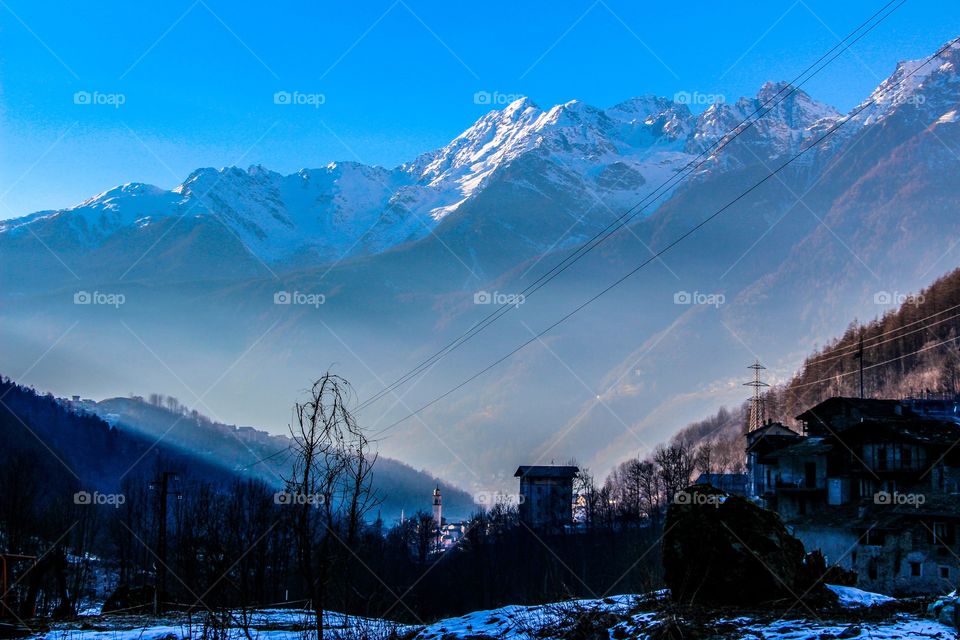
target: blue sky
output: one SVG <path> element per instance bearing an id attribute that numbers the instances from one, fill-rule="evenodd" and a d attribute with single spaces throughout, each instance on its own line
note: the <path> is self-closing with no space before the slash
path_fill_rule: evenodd
<path id="1" fill-rule="evenodd" d="M 602 107 L 645 93 L 672 96 L 680 91 L 723 94 L 729 99 L 754 94 L 765 80 L 790 79 L 885 3 L 802 0 L 720 3 L 619 2 L 612 0 L 530 4 L 495 0 L 472 4 L 413 0 L 340 3 L 280 0 L 270 3 L 175 0 L 141 3 L 98 1 L 40 3 L 23 0 L 0 0 L 0 218 L 71 205 L 116 184 L 138 180 L 171 189 L 197 167 L 260 164 L 285 173 L 342 159 L 392 166 L 449 141 L 491 107 L 474 103 L 475 92 L 528 95 L 542 107 L 577 99 Z M 911 0 L 805 88 L 815 97 L 845 110 L 857 103 L 902 59 L 923 57 L 960 32 L 960 4 Z M 275 93 L 286 92 L 304 104 L 274 104 Z M 77 92 L 100 104 L 74 104 Z"/>

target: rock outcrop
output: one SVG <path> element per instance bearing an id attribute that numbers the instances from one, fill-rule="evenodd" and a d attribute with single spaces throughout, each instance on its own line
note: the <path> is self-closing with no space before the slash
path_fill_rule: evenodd
<path id="1" fill-rule="evenodd" d="M 778 600 L 796 601 L 801 600 L 829 604 L 836 603 L 836 596 L 823 585 L 828 578 L 832 583 L 851 584 L 856 576 L 835 567 L 827 568 L 822 555 L 817 552 L 807 554 L 801 542 L 789 533 L 776 513 L 762 508 L 742 497 L 728 494 L 707 485 L 695 485 L 678 493 L 668 510 L 663 541 L 664 579 L 674 599 L 681 602 L 723 605 L 750 605 Z"/>

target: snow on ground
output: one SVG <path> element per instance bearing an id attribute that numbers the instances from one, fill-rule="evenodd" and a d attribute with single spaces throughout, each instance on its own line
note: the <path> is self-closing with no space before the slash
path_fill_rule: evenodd
<path id="1" fill-rule="evenodd" d="M 830 585 L 825 585 L 839 597 L 839 605 L 850 608 L 870 607 L 894 602 L 895 598 L 880 594 L 864 591 L 853 587 Z"/>
<path id="2" fill-rule="evenodd" d="M 843 587 L 836 585 L 828 584 L 826 588 L 834 592 L 840 600 L 840 606 L 852 609 L 857 609 L 861 607 L 874 607 L 881 604 L 888 604 L 896 601 L 896 598 L 892 598 L 879 593 L 873 593 L 852 587 Z"/>
<path id="3" fill-rule="evenodd" d="M 325 622 L 333 638 L 380 640 L 400 637 L 412 640 L 449 640 L 457 638 L 523 640 L 566 636 L 574 626 L 587 621 L 593 631 L 614 638 L 646 638 L 666 631 L 689 635 L 708 629 L 713 637 L 776 640 L 791 640 L 857 638 L 877 640 L 893 640 L 901 638 L 924 638 L 928 640 L 955 640 L 957 631 L 931 619 L 905 614 L 891 615 L 887 618 L 856 621 L 855 609 L 890 603 L 895 599 L 853 588 L 830 586 L 849 613 L 834 617 L 825 614 L 821 617 L 800 608 L 793 609 L 789 618 L 754 612 L 733 617 L 702 611 L 691 621 L 671 610 L 665 590 L 642 595 L 622 595 L 598 599 L 586 599 L 531 606 L 510 605 L 449 618 L 425 625 L 404 625 L 388 621 L 329 613 L 325 614 Z M 223 634 L 204 627 L 202 615 L 189 620 L 183 617 L 160 620 L 139 616 L 86 618 L 79 622 L 56 624 L 47 632 L 35 636 L 35 640 L 198 640 L 214 637 L 220 640 L 305 640 L 304 628 L 310 624 L 311 614 L 303 610 L 285 609 L 265 609 L 247 613 L 249 636 L 240 628 L 241 612 L 235 612 L 229 629 Z"/>
<path id="4" fill-rule="evenodd" d="M 798 640 L 848 638 L 860 638 L 874 640 L 895 640 L 907 638 L 919 638 L 951 640 L 957 636 L 955 631 L 934 621 L 900 616 L 888 622 L 838 625 L 829 623 L 789 620 L 765 624 L 752 624 L 740 627 L 741 638 L 765 638 L 769 640 Z"/>
<path id="5" fill-rule="evenodd" d="M 489 636 L 501 638 L 529 638 L 531 630 L 553 627 L 575 616 L 590 612 L 600 613 L 604 612 L 624 615 L 645 600 L 653 601 L 649 596 L 623 595 L 596 600 L 575 600 L 553 604 L 529 606 L 510 605 L 496 609 L 473 612 L 462 616 L 445 619 L 424 627 L 416 636 L 417 640 L 427 640 L 435 638 L 479 636 Z M 663 593 L 652 594 L 654 600 Z"/>

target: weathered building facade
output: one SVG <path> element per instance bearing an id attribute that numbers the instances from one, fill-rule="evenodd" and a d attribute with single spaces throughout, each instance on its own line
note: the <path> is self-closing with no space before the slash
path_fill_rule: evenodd
<path id="1" fill-rule="evenodd" d="M 579 470 L 576 466 L 520 466 L 514 476 L 520 479 L 518 508 L 520 521 L 530 527 L 537 528 L 561 528 L 571 525 L 573 518 L 573 481 Z"/>
<path id="2" fill-rule="evenodd" d="M 957 543 L 960 526 L 960 422 L 956 416 L 960 403 L 937 400 L 869 400 L 837 397 L 826 400 L 797 417 L 803 432 L 795 432 L 773 422 L 747 434 L 747 456 L 751 495 L 778 514 L 808 550 L 821 549 L 829 562 L 857 572 L 860 588 L 899 595 L 946 592 L 955 589 L 960 579 L 960 548 Z"/>

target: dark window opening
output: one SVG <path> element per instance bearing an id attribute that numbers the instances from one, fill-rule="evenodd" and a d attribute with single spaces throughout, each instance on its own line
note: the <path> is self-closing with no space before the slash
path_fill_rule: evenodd
<path id="1" fill-rule="evenodd" d="M 883 546 L 885 538 L 884 532 L 872 529 L 867 531 L 866 538 L 866 544 L 868 545 Z"/>
<path id="2" fill-rule="evenodd" d="M 816 488 L 817 484 L 816 479 L 816 462 L 806 462 L 805 465 L 805 484 L 806 488 Z"/>
<path id="3" fill-rule="evenodd" d="M 928 526 L 930 543 L 935 544 L 945 544 L 950 545 L 953 541 L 953 531 L 951 526 L 945 522 L 934 522 L 932 526 Z"/>
<path id="4" fill-rule="evenodd" d="M 922 576 L 922 564 L 919 562 L 910 562 L 910 573 L 912 577 L 918 577 Z"/>

